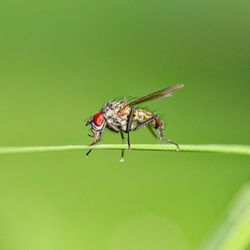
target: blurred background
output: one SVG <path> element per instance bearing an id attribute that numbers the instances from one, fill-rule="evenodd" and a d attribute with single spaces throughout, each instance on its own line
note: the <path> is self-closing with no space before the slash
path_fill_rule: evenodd
<path id="1" fill-rule="evenodd" d="M 75 144 L 89 144 L 91 140 L 87 135 L 90 129 L 84 126 L 85 121 L 99 110 L 103 103 L 115 97 L 138 97 L 177 82 L 185 83 L 185 88 L 176 92 L 171 98 L 144 104 L 149 109 L 158 112 L 167 123 L 166 134 L 170 139 L 181 144 L 204 144 L 208 143 L 233 144 L 250 144 L 250 122 L 249 107 L 250 103 L 249 64 L 250 52 L 249 11 L 250 5 L 248 1 L 199 1 L 195 0 L 115 1 L 55 0 L 32 1 L 2 0 L 0 4 L 0 116 L 0 146 L 62 145 Z M 94 151 L 87 160 L 84 150 L 13 155 L 0 155 L 0 249 L 7 250 L 73 249 L 104 250 L 160 250 L 164 249 L 179 250 L 199 249 L 205 239 L 212 231 L 226 208 L 241 186 L 248 182 L 250 174 L 250 159 L 246 156 L 168 152 L 126 152 L 126 162 L 119 163 L 120 151 Z M 132 143 L 158 143 L 145 128 L 131 135 Z M 105 130 L 103 143 L 120 143 L 120 136 Z"/>

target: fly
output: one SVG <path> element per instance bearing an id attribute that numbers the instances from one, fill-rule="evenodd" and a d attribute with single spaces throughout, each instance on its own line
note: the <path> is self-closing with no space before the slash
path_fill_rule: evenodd
<path id="1" fill-rule="evenodd" d="M 127 133 L 127 139 L 128 149 L 130 149 L 130 133 L 142 127 L 147 126 L 152 134 L 161 141 L 173 144 L 179 149 L 178 144 L 171 141 L 164 136 L 164 123 L 156 113 L 140 108 L 136 107 L 136 105 L 142 103 L 153 100 L 161 98 L 169 97 L 175 91 L 185 86 L 180 83 L 178 83 L 142 97 L 130 102 L 126 98 L 119 100 L 112 100 L 108 102 L 102 107 L 100 111 L 87 121 L 86 126 L 91 124 L 91 130 L 93 135 L 89 135 L 93 138 L 93 142 L 89 145 L 95 145 L 102 139 L 105 128 L 107 128 L 115 132 L 120 133 L 123 143 L 125 138 L 123 133 Z M 121 161 L 124 157 L 124 150 L 122 150 L 121 157 Z M 92 149 L 87 152 L 88 156 Z M 158 130 L 159 135 L 154 131 Z"/>

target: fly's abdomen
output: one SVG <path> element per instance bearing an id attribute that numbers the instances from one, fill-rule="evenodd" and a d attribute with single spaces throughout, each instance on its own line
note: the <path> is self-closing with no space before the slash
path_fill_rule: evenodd
<path id="1" fill-rule="evenodd" d="M 134 111 L 134 115 L 132 125 L 132 130 L 136 128 L 137 126 L 142 124 L 146 122 L 152 117 L 156 115 L 155 113 L 142 109 L 137 109 Z M 157 116 L 147 125 L 149 125 L 155 128 L 159 128 L 159 127 L 163 126 L 163 122 L 160 120 L 158 116 Z"/>

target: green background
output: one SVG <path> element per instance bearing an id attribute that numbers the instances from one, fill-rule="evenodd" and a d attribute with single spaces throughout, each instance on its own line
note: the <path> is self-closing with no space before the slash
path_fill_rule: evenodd
<path id="1" fill-rule="evenodd" d="M 84 126 L 86 119 L 95 114 L 106 101 L 116 97 L 131 96 L 138 97 L 177 82 L 185 83 L 185 88 L 175 93 L 173 97 L 146 104 L 149 109 L 156 110 L 167 123 L 166 133 L 174 142 L 198 144 L 211 143 L 234 144 L 249 144 L 250 134 L 249 96 L 250 20 L 250 1 L 199 1 L 195 0 L 147 1 L 83 1 L 79 0 L 63 1 L 0 0 L 0 146 L 9 146 L 88 144 L 92 140 L 87 136 L 89 128 Z M 213 229 L 229 202 L 241 186 L 249 180 L 250 170 L 249 157 L 245 156 L 167 152 L 126 152 L 126 162 L 119 163 L 120 151 L 94 151 L 87 160 L 83 151 L 77 150 L 68 152 L 37 153 L 18 155 L 1 155 L 0 160 L 0 249 L 7 250 L 81 249 L 96 250 L 160 250 L 165 249 L 176 250 L 197 249 Z M 132 134 L 132 143 L 157 143 L 146 128 Z M 120 136 L 105 130 L 103 143 L 120 143 Z"/>

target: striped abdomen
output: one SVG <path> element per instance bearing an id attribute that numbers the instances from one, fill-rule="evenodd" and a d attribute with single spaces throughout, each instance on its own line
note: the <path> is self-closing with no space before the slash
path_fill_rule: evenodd
<path id="1" fill-rule="evenodd" d="M 142 124 L 149 120 L 151 117 L 155 116 L 155 118 L 147 125 L 149 125 L 157 129 L 159 128 L 163 129 L 164 125 L 163 121 L 154 113 L 143 109 L 136 108 L 134 112 L 133 120 L 132 125 L 132 130 L 136 128 L 137 126 Z"/>

